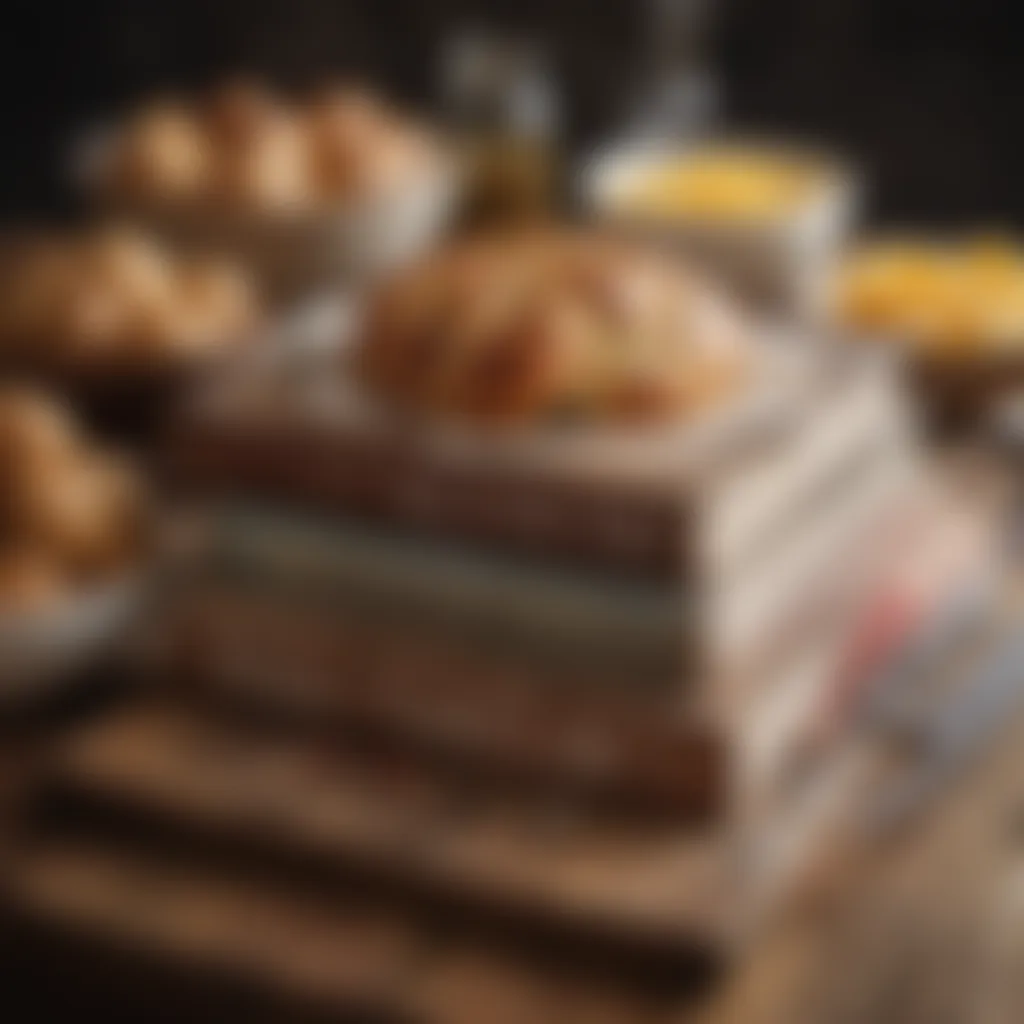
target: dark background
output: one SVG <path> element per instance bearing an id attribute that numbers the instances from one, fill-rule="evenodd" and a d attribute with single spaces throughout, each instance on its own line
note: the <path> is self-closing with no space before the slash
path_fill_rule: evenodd
<path id="1" fill-rule="evenodd" d="M 154 87 L 197 84 L 231 71 L 263 71 L 286 82 L 300 82 L 331 70 L 369 75 L 403 97 L 426 103 L 435 95 L 440 42 L 458 24 L 505 25 L 532 32 L 549 43 L 565 90 L 572 139 L 581 144 L 611 127 L 618 108 L 642 74 L 646 61 L 644 5 L 636 0 L 528 0 L 487 2 L 456 0 L 85 0 L 70 5 L 19 0 L 6 7 L 0 39 L 0 123 L 4 147 L 0 170 L 0 199 L 4 220 L 63 210 L 68 206 L 61 160 L 76 129 Z M 1020 0 L 709 0 L 712 22 L 706 43 L 708 62 L 721 80 L 729 122 L 753 128 L 779 129 L 836 145 L 862 163 L 875 183 L 871 206 L 874 218 L 912 223 L 1024 223 L 1024 151 L 1019 114 L 1024 94 L 1024 16 Z"/>

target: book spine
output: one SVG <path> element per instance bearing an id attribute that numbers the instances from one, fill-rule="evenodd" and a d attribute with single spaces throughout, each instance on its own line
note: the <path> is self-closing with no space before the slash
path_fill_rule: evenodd
<path id="1" fill-rule="evenodd" d="M 696 639 L 690 635 L 686 593 L 679 584 L 635 580 L 542 565 L 455 543 L 419 539 L 363 526 L 346 519 L 326 521 L 290 512 L 249 507 L 224 509 L 216 516 L 206 573 L 214 579 L 227 580 L 278 599 L 396 626 L 433 630 L 448 640 L 523 664 L 539 664 L 571 671 L 573 666 L 625 686 L 675 685 L 685 678 Z"/>
<path id="2" fill-rule="evenodd" d="M 662 698 L 617 692 L 559 674 L 525 673 L 445 644 L 433 636 L 338 622 L 262 596 L 224 591 L 190 594 L 176 615 L 172 614 L 149 667 L 176 679 L 187 678 L 194 692 L 242 711 L 267 711 L 278 721 L 290 719 L 301 728 L 325 729 L 342 735 L 352 728 L 480 773 L 589 796 L 636 811 L 706 820 L 721 809 L 723 753 L 715 734 L 704 723 L 672 714 Z"/>
<path id="3" fill-rule="evenodd" d="M 684 574 L 686 533 L 677 496 L 595 485 L 567 484 L 538 473 L 461 471 L 458 466 L 427 462 L 388 444 L 336 436 L 328 438 L 292 437 L 280 427 L 262 432 L 249 428 L 232 432 L 220 427 L 209 432 L 199 428 L 184 432 L 171 442 L 170 472 L 185 485 L 198 489 L 258 496 L 431 534 L 496 545 L 560 561 L 655 578 L 676 579 Z"/>

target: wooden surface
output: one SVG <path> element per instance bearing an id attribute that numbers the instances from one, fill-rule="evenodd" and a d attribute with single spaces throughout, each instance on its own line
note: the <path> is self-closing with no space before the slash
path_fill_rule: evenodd
<path id="1" fill-rule="evenodd" d="M 1007 715 L 981 752 L 928 812 L 885 840 L 867 835 L 860 820 L 849 822 L 853 842 L 842 843 L 820 866 L 784 920 L 761 937 L 697 1005 L 674 1006 L 671 1017 L 659 1006 L 652 1015 L 631 1005 L 625 1016 L 608 1015 L 610 997 L 591 986 L 570 998 L 575 1008 L 586 995 L 587 1009 L 568 1010 L 568 996 L 544 996 L 549 1015 L 533 1009 L 518 1013 L 515 1005 L 530 1007 L 527 982 L 537 982 L 536 972 L 495 983 L 509 1022 L 580 1024 L 615 1019 L 704 1024 L 1017 1024 L 1024 1019 L 1024 754 L 1024 715 Z M 61 733 L 71 714 L 6 730 L 0 748 L 0 833 L 9 836 L 23 786 L 52 732 Z M 478 968 L 462 972 L 454 955 L 449 1005 L 456 1004 L 467 1024 L 493 1024 L 466 1009 L 465 986 L 486 985 Z M 988 640 L 1018 635 L 1024 609 L 1024 581 L 1017 582 L 998 623 L 992 623 Z M 67 878 L 62 868 L 82 862 L 77 854 L 70 862 L 41 858 L 33 867 L 42 877 Z M 890 791 L 901 765 L 880 764 L 877 787 L 879 797 Z M 44 979 L 52 969 L 52 946 L 43 945 L 40 960 Z M 119 888 L 126 874 L 118 870 L 112 906 L 125 904 Z M 331 933 L 329 948 L 343 947 L 349 936 Z M 113 848 L 105 845 L 97 869 L 104 870 Z M 84 1005 L 69 1000 L 66 1008 L 77 1015 Z M 306 1018 L 293 1012 L 284 1018 L 295 1024 Z M 181 892 L 198 892 L 189 878 Z M 292 912 L 273 904 L 267 913 Z M 437 1019 L 456 1020 L 446 1009 Z M 158 914 L 154 920 L 163 924 L 172 918 Z"/>
<path id="2" fill-rule="evenodd" d="M 680 1011 L 677 1020 L 690 1024 L 1008 1024 L 1024 1020 L 1024 764 L 1020 754 L 1024 740 L 1024 720 L 1018 717 L 937 807 L 908 831 L 884 843 L 868 844 L 831 864 L 786 921 L 780 922 L 711 993 L 702 1005 Z"/>
<path id="3" fill-rule="evenodd" d="M 693 1018 L 694 1024 L 1006 1024 L 1024 1020 L 1024 716 L 1007 716 L 992 740 L 932 807 L 889 837 L 865 835 L 831 864 L 825 865 L 798 905 L 751 953 Z"/>
<path id="4" fill-rule="evenodd" d="M 1024 1020 L 1024 774 L 1020 753 L 1024 727 L 1018 723 L 974 780 L 963 786 L 940 814 L 895 849 L 875 850 L 845 875 L 842 897 L 798 915 L 748 960 L 695 1018 L 701 1024 L 978 1024 Z"/>
<path id="5" fill-rule="evenodd" d="M 699 1005 L 680 1004 L 668 1015 L 661 1010 L 642 1019 L 698 1024 L 1010 1024 L 1024 1020 L 1024 759 L 1024 716 L 1009 717 L 984 752 L 925 815 L 884 841 L 864 834 L 862 842 L 846 846 L 811 879 L 791 913 L 760 939 Z M 526 1001 L 536 977 L 528 972 L 493 985 Z M 24 770 L 36 745 L 31 740 L 6 759 Z M 45 882 L 48 865 L 62 878 L 60 859 L 41 857 L 33 869 Z M 1014 633 L 1020 609 L 1013 607 L 1000 628 L 1003 633 Z M 606 1019 L 596 1009 L 568 1018 L 581 1024 Z M 534 1024 L 549 1017 L 519 1016 L 510 1004 L 506 1019 Z M 893 775 L 879 772 L 880 791 Z M 596 991 L 590 999 L 609 1009 Z M 474 966 L 470 985 L 480 983 Z M 77 855 L 68 862 L 75 866 L 83 862 Z M 461 983 L 454 983 L 456 1003 Z"/>

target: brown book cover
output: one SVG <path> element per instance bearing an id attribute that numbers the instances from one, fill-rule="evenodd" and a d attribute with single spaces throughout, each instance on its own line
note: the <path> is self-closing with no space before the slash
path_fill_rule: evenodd
<path id="1" fill-rule="evenodd" d="M 888 403 L 892 381 L 880 361 L 781 345 L 765 347 L 763 371 L 742 398 L 698 423 L 621 432 L 570 429 L 484 435 L 397 421 L 368 406 L 333 363 L 306 371 L 312 379 L 301 385 L 277 368 L 226 379 L 186 410 L 172 431 L 167 450 L 169 467 L 179 480 L 206 492 L 249 495 L 341 513 L 349 516 L 557 558 L 678 578 L 704 556 L 694 549 L 699 517 L 717 520 L 721 501 L 750 505 L 751 485 L 737 486 L 729 467 L 742 465 L 745 477 L 752 460 L 783 463 L 801 433 L 818 432 L 821 417 L 857 420 L 853 432 L 880 418 L 861 398 L 845 403 L 836 399 L 861 389 Z M 790 471 L 796 491 L 810 485 L 802 462 Z M 849 456 L 850 438 L 842 437 L 835 458 Z M 729 543 L 746 528 L 739 523 L 730 528 Z M 802 494 L 783 494 L 781 504 Z"/>
<path id="2" fill-rule="evenodd" d="M 369 622 L 290 600 L 288 594 L 207 579 L 185 592 L 161 624 L 148 653 L 150 666 L 162 671 L 176 691 L 193 691 L 230 713 L 253 713 L 334 734 L 363 733 L 480 775 L 565 792 L 648 815 L 684 815 L 693 820 L 714 821 L 727 812 L 743 750 L 767 744 L 778 748 L 771 761 L 785 760 L 788 741 L 764 740 L 764 735 L 794 716 L 786 707 L 796 702 L 796 716 L 815 718 L 834 686 L 850 686 L 851 671 L 843 665 L 845 639 L 875 602 L 885 600 L 886 570 L 895 549 L 923 525 L 904 508 L 902 517 L 873 536 L 870 559 L 860 550 L 848 551 L 844 574 L 850 586 L 838 589 L 831 578 L 813 592 L 776 647 L 736 676 L 657 680 L 568 672 L 564 664 L 526 665 L 460 644 L 429 629 Z"/>

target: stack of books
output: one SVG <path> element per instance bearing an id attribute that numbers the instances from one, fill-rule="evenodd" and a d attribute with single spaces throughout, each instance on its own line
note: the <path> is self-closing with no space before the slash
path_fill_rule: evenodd
<path id="1" fill-rule="evenodd" d="M 371 731 L 435 757 L 452 758 L 484 778 L 492 773 L 694 824 L 728 838 L 735 868 L 756 889 L 776 889 L 775 857 L 763 857 L 765 823 L 782 832 L 813 803 L 835 812 L 842 799 L 813 797 L 832 762 L 819 756 L 810 771 L 805 746 L 838 687 L 848 695 L 879 669 L 868 658 L 853 685 L 850 666 L 863 623 L 881 600 L 898 555 L 921 533 L 932 504 L 909 416 L 886 360 L 847 352 L 780 348 L 767 358 L 761 381 L 711 423 L 622 436 L 567 431 L 546 436 L 473 437 L 384 420 L 351 390 L 335 353 L 295 355 L 293 367 L 270 364 L 219 385 L 188 411 L 171 441 L 171 462 L 178 479 L 216 502 L 207 557 L 175 622 L 174 670 L 222 698 Z M 814 775 L 814 785 L 793 785 L 793 775 Z"/>
<path id="2" fill-rule="evenodd" d="M 225 378 L 184 415 L 170 441 L 171 469 L 204 500 L 207 528 L 200 558 L 142 636 L 139 655 L 167 684 L 54 751 L 42 768 L 34 841 L 6 866 L 7 901 L 25 934 L 86 936 L 89 951 L 136 949 L 189 981 L 169 992 L 194 991 L 199 978 L 291 993 L 285 1020 L 302 1004 L 405 1021 L 504 1019 L 596 1019 L 578 1006 L 624 1002 L 624 1019 L 649 1020 L 637 1007 L 653 998 L 660 1013 L 746 944 L 860 817 L 878 765 L 860 721 L 907 652 L 986 565 L 979 531 L 957 529 L 919 458 L 913 428 L 884 362 L 809 349 L 779 357 L 788 367 L 716 424 L 648 437 L 441 438 L 382 424 L 352 398 L 336 363 L 302 355 Z M 382 931 L 390 937 L 364 975 L 354 969 Z"/>

